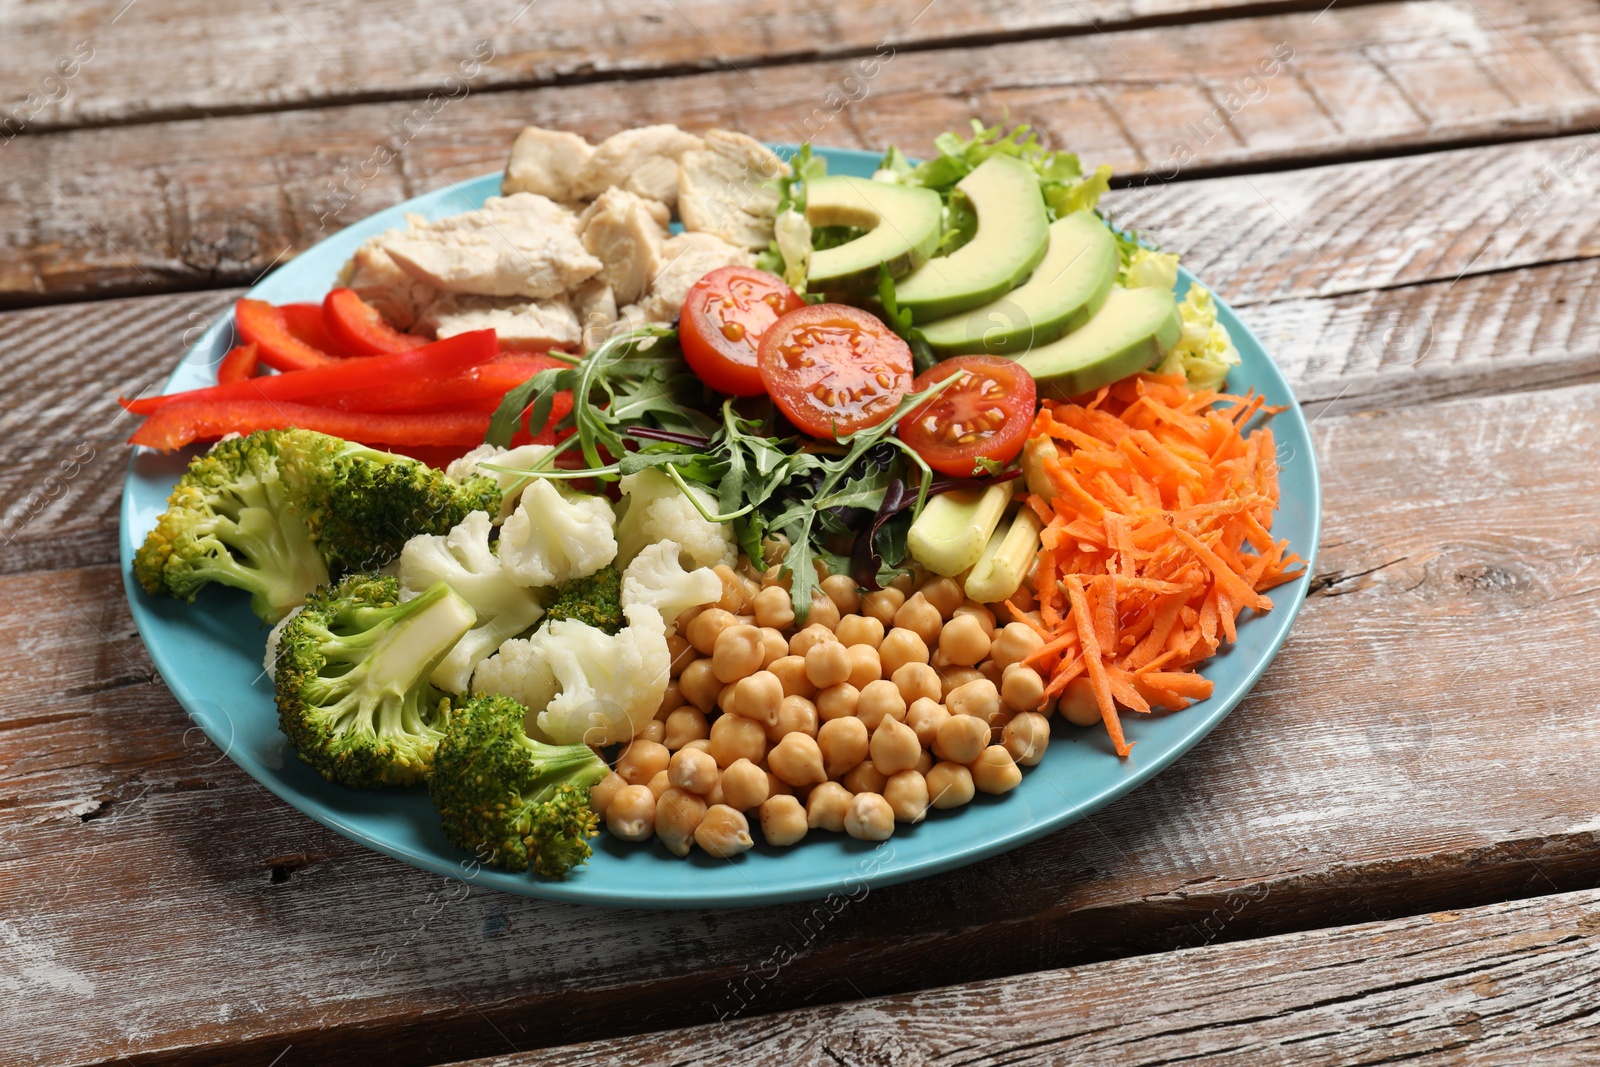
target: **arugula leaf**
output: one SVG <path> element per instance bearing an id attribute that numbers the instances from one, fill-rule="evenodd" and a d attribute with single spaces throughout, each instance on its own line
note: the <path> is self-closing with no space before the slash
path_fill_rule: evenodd
<path id="1" fill-rule="evenodd" d="M 912 352 L 914 374 L 921 374 L 940 361 L 920 331 L 914 329 L 911 310 L 900 308 L 897 302 L 895 284 L 886 264 L 879 264 L 877 293 L 882 309 L 884 322 L 899 336 L 906 341 Z"/>

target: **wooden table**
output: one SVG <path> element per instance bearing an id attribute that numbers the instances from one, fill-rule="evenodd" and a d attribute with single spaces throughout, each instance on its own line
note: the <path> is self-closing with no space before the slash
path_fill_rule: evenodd
<path id="1" fill-rule="evenodd" d="M 1600 554 L 1600 9 L 1579 0 L 1048 0 L 929 0 L 427 4 L 416 0 L 4 0 L 0 13 L 0 351 L 4 353 L 0 491 L 0 1062 L 7 1064 L 433 1064 L 494 1055 L 497 1063 L 1295 1062 L 1580 1063 L 1600 1061 L 1600 714 L 1595 662 Z M 822 910 L 812 904 L 717 912 L 603 911 L 497 895 L 420 872 L 347 842 L 282 804 L 206 745 L 155 674 L 131 622 L 117 571 L 117 511 L 129 426 L 110 399 L 157 381 L 246 284 L 322 236 L 402 198 L 501 166 L 514 131 L 530 121 L 600 136 L 647 121 L 729 126 L 771 139 L 925 152 L 937 131 L 1005 112 L 1123 176 L 1107 206 L 1175 250 L 1258 330 L 1304 397 L 1322 464 L 1326 528 L 1312 594 L 1291 639 L 1247 702 L 1175 769 L 1094 817 L 1002 858 Z"/>

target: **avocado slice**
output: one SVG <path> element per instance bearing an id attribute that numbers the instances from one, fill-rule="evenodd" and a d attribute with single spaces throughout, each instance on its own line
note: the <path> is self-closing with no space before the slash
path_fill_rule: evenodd
<path id="1" fill-rule="evenodd" d="M 1153 287 L 1126 289 L 1114 287 L 1098 313 L 1079 329 L 1054 342 L 1028 351 L 1016 359 L 1035 378 L 1040 396 L 1070 399 L 1157 365 L 1181 337 L 1181 322 L 1171 290 Z"/>
<path id="2" fill-rule="evenodd" d="M 1119 264 L 1116 242 L 1107 226 L 1091 211 L 1081 210 L 1067 215 L 1048 226 L 1048 250 L 1027 282 L 994 301 L 962 314 L 931 322 L 921 330 L 925 340 L 941 358 L 967 353 L 1015 354 L 1049 342 L 1084 325 L 1103 306 L 1115 280 Z"/>
<path id="3" fill-rule="evenodd" d="M 1047 251 L 1049 225 L 1037 178 L 1031 166 L 1013 157 L 996 155 L 988 158 L 955 186 L 969 201 L 978 219 L 974 238 L 947 256 L 931 259 L 903 279 L 896 287 L 895 297 L 899 307 L 910 310 L 914 322 L 919 324 L 982 306 L 1012 289 L 1035 269 Z"/>
<path id="4" fill-rule="evenodd" d="M 942 222 L 942 204 L 938 194 L 929 189 L 846 176 L 827 176 L 808 182 L 806 216 L 812 227 L 849 226 L 869 231 L 862 236 L 838 246 L 813 252 L 806 279 L 811 290 L 843 290 L 869 288 L 877 284 L 880 263 L 887 266 L 892 277 L 904 276 L 927 261 L 939 244 Z"/>

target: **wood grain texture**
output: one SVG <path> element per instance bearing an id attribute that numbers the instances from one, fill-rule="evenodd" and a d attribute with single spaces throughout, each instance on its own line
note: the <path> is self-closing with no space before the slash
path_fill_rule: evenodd
<path id="1" fill-rule="evenodd" d="M 775 1062 L 801 1067 L 890 1067 L 948 1061 L 977 1066 L 1027 1062 L 1154 1067 L 1179 1061 L 1226 1065 L 1282 1062 L 1307 1067 L 1403 1062 L 1427 1065 L 1485 1062 L 1585 1065 L 1600 1056 L 1600 1022 L 1595 1015 L 1590 976 L 1600 961 L 1600 892 L 1584 892 L 1113 962 L 707 1026 L 474 1061 L 472 1067 L 554 1067 L 625 1064 L 635 1067 L 713 1067 Z"/>
<path id="2" fill-rule="evenodd" d="M 1418 1 L 999 45 L 976 51 L 938 50 L 698 75 L 472 95 L 429 109 L 420 102 L 374 104 L 20 137 L 0 147 L 0 304 L 248 283 L 269 265 L 356 220 L 410 196 L 502 166 L 514 133 L 527 122 L 574 128 L 594 137 L 648 121 L 731 126 L 771 139 L 880 149 L 892 142 L 925 153 L 933 136 L 979 114 L 1034 122 L 1048 139 L 1128 174 L 1192 177 L 1220 168 L 1253 168 L 1492 139 L 1594 131 L 1600 14 L 1581 0 Z M 1343 290 L 1369 276 L 1418 281 L 1588 253 L 1592 234 L 1560 223 L 1594 201 L 1593 144 L 1552 141 L 1487 150 L 1481 155 L 1438 154 L 1295 173 L 1127 189 L 1108 201 L 1133 223 L 1180 249 L 1208 249 L 1195 262 L 1235 300 Z M 1256 74 L 1285 47 L 1294 54 L 1271 79 Z M 1447 83 L 1473 103 L 1460 109 L 1429 87 Z M 1526 200 L 1539 180 L 1550 187 L 1549 202 Z M 379 167 L 380 148 L 395 153 L 394 163 Z M 1569 176 L 1556 173 L 1576 150 Z"/>
<path id="3" fill-rule="evenodd" d="M 972 48 L 999 40 L 1093 32 L 1157 20 L 1224 17 L 1232 11 L 1268 8 L 1317 10 L 1312 0 L 1262 4 L 1245 0 L 1058 0 L 1020 5 L 997 2 L 928 4 L 927 0 L 871 0 L 841 8 L 823 1 L 715 3 L 704 0 L 611 0 L 598 11 L 587 4 L 506 0 L 449 10 L 414 0 L 283 0 L 270 5 L 190 0 L 98 0 L 85 3 L 8 1 L 0 5 L 0 21 L 9 31 L 0 43 L 0 101 L 24 104 L 29 94 L 40 94 L 24 129 L 29 132 L 236 111 L 315 106 L 344 101 L 423 96 L 462 74 L 462 63 L 480 58 L 482 69 L 466 80 L 478 91 L 523 88 L 581 80 L 628 78 L 668 71 L 736 70 L 873 49 L 886 42 L 901 50 L 957 41 Z M 79 42 L 89 43 L 88 59 L 61 91 L 40 83 Z M 147 61 L 161 54 L 166 77 L 151 79 Z"/>
<path id="4" fill-rule="evenodd" d="M 1600 879 L 1600 826 L 1591 771 L 1600 752 L 1599 686 L 1563 665 L 1584 661 L 1595 639 L 1600 537 L 1593 516 L 1593 453 L 1600 448 L 1600 385 L 1319 418 L 1315 425 L 1328 519 L 1314 594 L 1281 655 L 1244 705 L 1186 759 L 1133 796 L 1037 844 L 958 872 L 833 903 L 693 914 L 587 910 L 467 890 L 349 845 L 278 802 L 203 745 L 150 673 L 111 566 L 0 576 L 0 691 L 16 693 L 42 675 L 52 686 L 0 709 L 0 892 L 4 935 L 23 967 L 0 1014 L 0 1047 L 27 1051 L 21 1062 L 267 1062 L 292 1044 L 283 1064 L 325 1062 L 342 1053 L 417 1064 L 1013 974 L 1082 962 L 1594 886 Z"/>

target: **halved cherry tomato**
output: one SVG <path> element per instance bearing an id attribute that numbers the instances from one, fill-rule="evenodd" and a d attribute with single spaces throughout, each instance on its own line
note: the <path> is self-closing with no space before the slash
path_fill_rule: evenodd
<path id="1" fill-rule="evenodd" d="M 321 321 L 337 346 L 356 355 L 374 355 L 411 350 L 427 344 L 426 338 L 400 332 L 388 324 L 377 310 L 369 305 L 350 288 L 336 288 L 329 293 L 320 308 Z"/>
<path id="2" fill-rule="evenodd" d="M 1036 385 L 1030 374 L 1011 359 L 986 355 L 965 355 L 943 361 L 916 378 L 912 391 L 921 392 L 963 371 L 967 376 L 903 417 L 897 428 L 898 436 L 936 470 L 957 478 L 983 473 L 979 460 L 1007 463 L 1018 455 L 1025 443 L 1036 412 Z"/>
<path id="3" fill-rule="evenodd" d="M 741 396 L 759 396 L 765 389 L 757 363 L 758 346 L 765 331 L 784 314 L 806 305 L 803 299 L 774 275 L 749 267 L 729 266 L 710 271 L 691 287 L 685 299 L 680 321 L 680 343 L 686 360 L 703 381 L 720 392 Z"/>
<path id="4" fill-rule="evenodd" d="M 759 349 L 760 376 L 768 394 L 796 427 L 812 436 L 825 438 L 843 435 L 881 422 L 890 417 L 912 383 L 912 354 L 907 344 L 871 313 L 843 304 L 808 305 L 785 314 L 765 331 Z"/>

